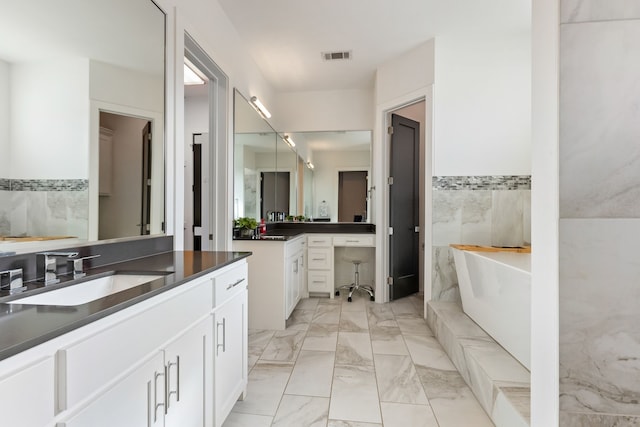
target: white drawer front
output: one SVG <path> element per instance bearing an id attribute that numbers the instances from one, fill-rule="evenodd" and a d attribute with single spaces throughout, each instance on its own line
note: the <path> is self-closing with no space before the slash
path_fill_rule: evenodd
<path id="1" fill-rule="evenodd" d="M 308 247 L 308 256 L 307 263 L 308 269 L 332 269 L 333 261 L 333 248 L 318 248 Z"/>
<path id="2" fill-rule="evenodd" d="M 333 245 L 341 247 L 347 246 L 370 247 L 374 247 L 374 235 L 347 235 L 345 236 L 337 236 L 333 238 Z"/>
<path id="3" fill-rule="evenodd" d="M 76 404 L 128 370 L 136 363 L 161 347 L 170 338 L 180 333 L 199 318 L 210 312 L 212 308 L 212 293 L 211 278 L 207 278 L 199 285 L 160 304 L 110 327 L 79 342 L 57 352 L 59 404 L 60 411 L 72 407 Z"/>
<path id="4" fill-rule="evenodd" d="M 309 271 L 308 276 L 308 292 L 326 292 L 333 293 L 333 280 L 332 273 L 328 271 Z"/>
<path id="5" fill-rule="evenodd" d="M 235 295 L 243 289 L 247 289 L 248 279 L 248 267 L 246 263 L 242 263 L 242 264 L 230 270 L 215 277 L 214 281 L 215 291 L 214 307 L 222 304 L 227 300 Z"/>
<path id="6" fill-rule="evenodd" d="M 332 241 L 330 236 L 326 236 L 318 235 L 320 236 L 313 235 L 309 235 L 307 239 L 308 239 L 307 243 L 309 248 L 310 247 L 328 247 L 332 245 Z"/>

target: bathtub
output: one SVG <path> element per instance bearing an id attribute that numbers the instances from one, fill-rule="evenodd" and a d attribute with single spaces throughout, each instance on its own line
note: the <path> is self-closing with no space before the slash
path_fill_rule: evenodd
<path id="1" fill-rule="evenodd" d="M 531 300 L 531 266 L 530 253 L 504 252 L 488 252 L 480 250 L 462 250 L 452 245 L 451 249 L 453 253 L 458 279 L 463 311 L 523 365 L 530 371 L 530 344 L 531 326 L 530 322 Z"/>

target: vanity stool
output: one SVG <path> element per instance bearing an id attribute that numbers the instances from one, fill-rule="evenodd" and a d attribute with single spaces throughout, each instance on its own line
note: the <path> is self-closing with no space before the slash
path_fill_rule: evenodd
<path id="1" fill-rule="evenodd" d="M 360 285 L 359 278 L 359 265 L 363 262 L 359 259 L 348 259 L 354 264 L 355 270 L 354 276 L 354 280 L 353 284 L 341 286 L 336 290 L 335 295 L 338 296 L 340 295 L 340 289 L 349 289 L 349 293 L 347 301 L 352 303 L 352 296 L 355 291 L 360 291 L 368 293 L 371 301 L 375 301 L 374 292 L 372 287 L 368 285 Z"/>

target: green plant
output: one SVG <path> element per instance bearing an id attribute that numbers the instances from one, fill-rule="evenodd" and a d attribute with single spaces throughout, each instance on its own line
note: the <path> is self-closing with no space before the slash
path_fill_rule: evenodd
<path id="1" fill-rule="evenodd" d="M 299 215 L 295 217 L 295 220 L 300 222 L 304 222 L 306 219 L 307 218 L 303 215 Z"/>
<path id="2" fill-rule="evenodd" d="M 234 220 L 234 227 L 241 229 L 253 230 L 254 229 L 258 226 L 257 220 L 251 217 L 241 217 Z"/>
<path id="3" fill-rule="evenodd" d="M 286 217 L 286 221 L 292 221 L 294 220 L 294 216 L 292 215 L 287 215 Z"/>

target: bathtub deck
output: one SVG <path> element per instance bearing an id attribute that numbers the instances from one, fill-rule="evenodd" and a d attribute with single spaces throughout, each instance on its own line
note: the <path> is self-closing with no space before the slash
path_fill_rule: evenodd
<path id="1" fill-rule="evenodd" d="M 427 322 L 443 347 L 466 382 L 473 391 L 478 400 L 497 427 L 524 427 L 530 425 L 530 372 L 499 345 L 462 311 L 458 304 L 450 302 L 432 302 L 427 305 Z"/>
<path id="2" fill-rule="evenodd" d="M 506 247 L 488 246 L 474 245 L 454 244 L 450 244 L 450 248 L 451 247 L 461 250 L 473 251 L 480 252 L 506 252 L 527 253 L 531 253 L 531 246 L 513 247 Z"/>

